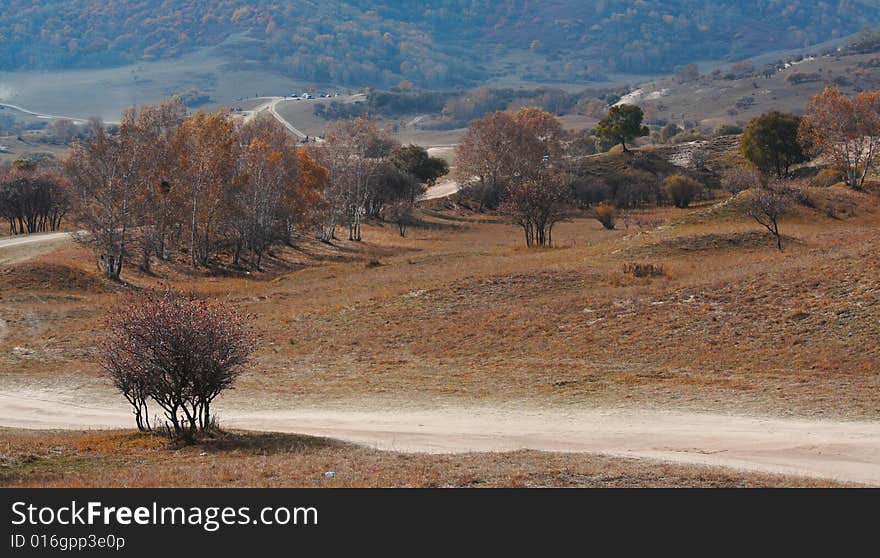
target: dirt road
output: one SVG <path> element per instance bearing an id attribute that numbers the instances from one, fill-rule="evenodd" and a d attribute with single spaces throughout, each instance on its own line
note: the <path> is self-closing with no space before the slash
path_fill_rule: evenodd
<path id="1" fill-rule="evenodd" d="M 267 111 L 279 122 L 300 140 L 305 140 L 308 136 L 303 132 L 295 127 L 281 116 L 276 109 L 279 103 L 287 99 L 284 97 L 270 97 L 268 101 L 256 107 L 245 114 L 245 122 L 248 122 L 263 112 Z"/>
<path id="2" fill-rule="evenodd" d="M 16 105 L 4 103 L 0 103 L 0 107 L 4 107 L 24 113 L 41 119 L 50 120 L 70 120 L 76 124 L 85 124 L 89 121 L 82 118 L 45 114 L 32 111 Z"/>
<path id="3" fill-rule="evenodd" d="M 502 409 L 485 406 L 428 408 L 421 410 L 340 410 L 300 409 L 285 411 L 248 411 L 218 404 L 221 421 L 226 427 L 298 433 L 336 438 L 387 450 L 436 453 L 490 452 L 522 449 L 593 453 L 727 467 L 747 470 L 825 478 L 880 486 L 880 422 L 848 422 L 749 417 L 633 409 L 573 410 L 556 408 L 540 409 Z M 73 429 L 131 427 L 132 420 L 125 405 L 89 397 L 77 402 L 74 396 L 45 391 L 0 391 L 0 426 L 43 429 Z"/>
<path id="4" fill-rule="evenodd" d="M 0 237 L 0 265 L 8 265 L 27 260 L 50 251 L 70 239 L 70 233 L 61 232 L 57 233 L 42 233 L 10 237 Z"/>
<path id="5" fill-rule="evenodd" d="M 70 237 L 70 233 L 62 232 L 57 233 L 53 233 L 25 235 L 6 238 L 0 238 L 0 249 L 28 244 L 52 242 L 61 240 L 65 240 Z"/>
<path id="6" fill-rule="evenodd" d="M 420 201 L 424 201 L 442 198 L 450 196 L 456 193 L 460 190 L 460 185 L 454 180 L 449 179 L 447 180 L 442 180 L 435 185 L 427 189 L 424 194 L 420 197 Z"/>

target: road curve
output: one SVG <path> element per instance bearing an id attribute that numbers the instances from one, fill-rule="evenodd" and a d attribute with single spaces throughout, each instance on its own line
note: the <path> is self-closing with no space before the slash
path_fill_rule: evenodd
<path id="1" fill-rule="evenodd" d="M 413 409 L 351 410 L 297 409 L 287 410 L 245 410 L 222 402 L 217 407 L 224 426 L 259 431 L 277 431 L 336 438 L 385 450 L 428 453 L 492 452 L 528 449 L 557 452 L 594 453 L 633 458 L 646 458 L 678 463 L 728 467 L 742 470 L 830 479 L 880 486 L 880 422 L 855 422 L 758 417 L 636 409 L 501 409 L 484 406 Z M 71 400 L 53 391 L 0 391 L 0 426 L 41 429 L 131 428 L 132 418 L 124 403 L 98 403 L 99 398 Z"/>
<path id="2" fill-rule="evenodd" d="M 439 181 L 436 185 L 428 188 L 425 192 L 419 199 L 419 201 L 426 201 L 448 197 L 457 193 L 460 189 L 459 183 L 451 179 Z"/>
<path id="3" fill-rule="evenodd" d="M 268 100 L 249 111 L 245 111 L 244 121 L 249 122 L 263 112 L 267 112 L 271 115 L 295 136 L 302 141 L 306 140 L 309 136 L 294 126 L 277 111 L 277 107 L 279 103 L 291 99 L 284 97 L 267 97 Z M 419 199 L 419 201 L 425 201 L 447 197 L 456 193 L 460 190 L 460 186 L 455 180 L 447 179 L 428 189 Z M 438 147 L 456 147 L 454 146 L 435 146 Z M 321 141 L 318 137 L 315 141 Z"/>
<path id="4" fill-rule="evenodd" d="M 248 122 L 263 112 L 268 112 L 289 131 L 301 140 L 306 140 L 309 136 L 295 127 L 277 112 L 277 105 L 288 98 L 282 97 L 269 97 L 267 102 L 257 106 L 252 110 L 247 112 L 244 122 Z"/>

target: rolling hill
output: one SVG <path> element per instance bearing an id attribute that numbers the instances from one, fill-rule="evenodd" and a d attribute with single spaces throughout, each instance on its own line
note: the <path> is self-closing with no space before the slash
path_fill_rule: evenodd
<path id="1" fill-rule="evenodd" d="M 736 60 L 784 48 L 803 48 L 856 32 L 880 19 L 880 3 L 876 0 L 846 0 L 819 2 L 760 0 L 603 0 L 589 3 L 572 0 L 525 1 L 437 0 L 430 2 L 343 0 L 280 2 L 276 0 L 179 0 L 107 2 L 100 0 L 44 1 L 6 0 L 0 16 L 0 71 L 47 70 L 117 66 L 173 58 L 207 47 L 217 47 L 222 57 L 238 67 L 270 70 L 291 78 L 326 83 L 387 86 L 405 79 L 427 88 L 466 85 L 504 76 L 535 82 L 583 82 L 601 79 L 609 73 L 663 73 L 695 60 Z"/>

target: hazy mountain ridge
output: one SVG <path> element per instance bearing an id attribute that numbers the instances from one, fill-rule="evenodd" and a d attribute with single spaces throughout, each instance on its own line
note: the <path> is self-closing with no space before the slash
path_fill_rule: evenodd
<path id="1" fill-rule="evenodd" d="M 255 62 L 293 77 L 322 82 L 387 85 L 406 79 L 427 87 L 470 83 L 516 70 L 525 79 L 583 81 L 599 78 L 608 72 L 640 73 L 664 72 L 697 59 L 736 59 L 777 49 L 804 47 L 849 34 L 880 20 L 880 2 L 864 0 L 813 2 L 762 0 L 663 0 L 535 1 L 436 0 L 427 4 L 402 1 L 330 0 L 281 3 L 276 0 L 199 0 L 125 1 L 83 0 L 55 1 L 7 0 L 0 16 L 0 70 L 51 69 L 113 65 L 172 57 L 198 48 L 218 45 L 231 36 L 244 33 L 251 40 L 224 48 L 231 60 Z"/>

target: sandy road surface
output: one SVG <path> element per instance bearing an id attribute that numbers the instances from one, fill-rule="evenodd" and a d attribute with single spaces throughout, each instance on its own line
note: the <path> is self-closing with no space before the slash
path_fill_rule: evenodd
<path id="1" fill-rule="evenodd" d="M 336 410 L 302 409 L 283 411 L 249 411 L 217 405 L 224 426 L 254 430 L 289 432 L 336 438 L 387 450 L 434 453 L 490 452 L 526 449 L 566 452 L 585 452 L 637 458 L 649 458 L 681 463 L 723 466 L 746 470 L 834 479 L 880 486 L 880 422 L 853 422 L 744 417 L 712 414 L 652 411 L 637 409 L 576 410 L 554 408 L 522 410 L 485 407 L 446 407 L 418 410 Z M 43 429 L 73 429 L 131 427 L 132 420 L 125 404 L 100 402 L 100 398 L 75 399 L 70 395 L 47 391 L 0 391 L 0 426 Z"/>
<path id="2" fill-rule="evenodd" d="M 53 250 L 56 246 L 70 239 L 70 233 L 62 232 L 58 233 L 41 233 L 29 235 L 9 237 L 0 237 L 0 265 L 7 265 L 25 261 Z"/>
<path id="3" fill-rule="evenodd" d="M 449 179 L 438 182 L 435 186 L 428 188 L 425 192 L 419 199 L 424 201 L 442 198 L 450 196 L 456 193 L 460 190 L 459 182 Z"/>
<path id="4" fill-rule="evenodd" d="M 28 244 L 51 242 L 62 240 L 65 240 L 70 237 L 70 233 L 62 232 L 57 233 L 36 234 L 19 236 L 7 238 L 0 238 L 0 249 Z"/>
<path id="5" fill-rule="evenodd" d="M 419 200 L 425 201 L 442 198 L 450 196 L 458 192 L 461 188 L 460 184 L 456 181 L 450 178 L 455 167 L 451 165 L 449 169 L 450 174 L 443 178 L 427 190 Z M 429 156 L 442 158 L 449 162 L 454 160 L 455 145 L 448 145 L 444 146 L 434 146 L 427 149 Z"/>

